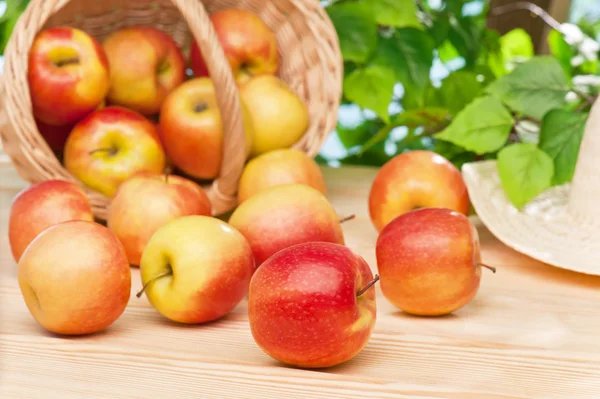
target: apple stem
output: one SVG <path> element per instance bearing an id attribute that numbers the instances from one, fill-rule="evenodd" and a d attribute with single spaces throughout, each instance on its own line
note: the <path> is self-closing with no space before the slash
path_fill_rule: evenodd
<path id="1" fill-rule="evenodd" d="M 147 287 L 150 283 L 155 281 L 159 279 L 167 276 L 172 275 L 172 271 L 170 269 L 169 271 L 162 273 L 151 279 L 144 284 L 142 288 L 136 295 L 137 298 L 140 298 L 145 291 Z"/>
<path id="2" fill-rule="evenodd" d="M 169 176 L 172 172 L 171 168 L 168 166 L 166 166 L 164 171 L 165 175 L 165 183 L 168 183 L 169 177 Z"/>
<path id="3" fill-rule="evenodd" d="M 89 152 L 89 155 L 92 155 L 99 152 L 108 152 L 110 156 L 112 156 L 116 155 L 118 151 L 113 147 L 109 148 L 100 148 L 93 150 Z"/>
<path id="4" fill-rule="evenodd" d="M 378 274 L 376 274 L 373 280 L 372 280 L 364 287 L 357 293 L 357 297 L 360 296 L 376 283 L 380 278 Z"/>
<path id="5" fill-rule="evenodd" d="M 356 215 L 355 214 L 351 214 L 351 215 L 345 217 L 339 220 L 340 224 L 351 220 L 354 219 L 355 219 Z"/>
<path id="6" fill-rule="evenodd" d="M 490 270 L 494 273 L 496 273 L 496 268 L 492 266 L 487 265 L 482 263 L 478 263 L 480 264 L 478 265 L 486 268 Z"/>

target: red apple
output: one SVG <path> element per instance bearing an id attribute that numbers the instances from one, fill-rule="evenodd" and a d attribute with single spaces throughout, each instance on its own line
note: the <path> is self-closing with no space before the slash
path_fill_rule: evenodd
<path id="1" fill-rule="evenodd" d="M 192 181 L 173 175 L 140 173 L 122 183 L 111 203 L 107 220 L 107 226 L 119 239 L 124 246 L 130 264 L 138 266 L 147 243 L 151 237 L 160 227 L 177 218 L 190 215 L 211 215 L 211 203 L 202 188 Z"/>
<path id="2" fill-rule="evenodd" d="M 380 169 L 372 184 L 369 199 L 369 206 L 370 216 L 375 227 L 379 231 L 389 222 L 396 217 L 415 209 L 429 207 L 440 207 L 452 209 L 465 215 L 469 214 L 470 206 L 467 188 L 458 169 L 449 161 L 435 152 L 420 150 L 416 150 L 400 154 L 389 161 Z"/>
<path id="3" fill-rule="evenodd" d="M 79 186 L 71 182 L 60 180 L 49 180 L 33 185 L 21 191 L 13 200 L 10 210 L 8 230 L 8 237 L 13 257 L 17 262 L 29 244 L 43 231 L 49 227 L 62 222 L 73 220 L 93 221 L 94 217 L 90 204 L 86 196 Z"/>
<path id="4" fill-rule="evenodd" d="M 130 26 L 114 31 L 103 42 L 103 47 L 108 58 L 111 72 L 110 77 L 111 86 L 108 96 L 109 103 L 115 105 L 121 105 L 145 115 L 150 115 L 158 113 L 162 103 L 170 91 L 183 82 L 185 78 L 185 61 L 181 52 L 174 40 L 161 30 L 150 26 Z"/>
<path id="5" fill-rule="evenodd" d="M 65 145 L 64 162 L 66 169 L 73 175 L 89 187 L 109 197 L 113 197 L 119 185 L 128 178 L 140 172 L 161 173 L 165 167 L 166 159 L 155 124 L 151 122 L 136 112 L 118 106 L 110 106 L 94 112 L 77 124 L 71 133 Z"/>
<path id="6" fill-rule="evenodd" d="M 49 125 L 40 120 L 36 120 L 36 124 L 39 131 L 42 136 L 46 141 L 52 150 L 57 153 L 62 153 L 64 149 L 64 146 L 72 129 L 73 129 L 74 125 Z"/>
<path id="7" fill-rule="evenodd" d="M 212 179 L 217 178 L 221 170 L 224 143 L 222 121 L 220 112 L 217 102 L 214 84 L 209 78 L 196 78 L 183 83 L 168 95 L 162 106 L 159 125 L 161 138 L 168 157 L 176 167 L 188 175 L 200 179 Z M 253 127 L 248 112 L 242 102 L 242 107 L 245 137 L 245 152 L 248 156 L 252 145 Z"/>
<path id="8" fill-rule="evenodd" d="M 304 184 L 286 184 L 275 186 L 262 190 L 246 200 L 233 212 L 229 220 L 230 224 L 244 235 L 251 245 L 258 266 L 278 251 L 296 244 L 317 241 L 345 244 L 339 217 L 325 196 L 317 190 Z"/>
<path id="9" fill-rule="evenodd" d="M 454 312 L 470 302 L 479 289 L 482 265 L 480 253 L 480 245 L 477 231 L 468 218 L 459 212 L 444 208 L 424 208 L 403 214 L 392 221 L 381 231 L 376 244 L 376 253 L 378 270 L 381 278 L 381 289 L 386 298 L 399 309 L 411 314 L 426 316 L 437 316 Z"/>
<path id="10" fill-rule="evenodd" d="M 94 110 L 104 99 L 109 89 L 109 66 L 106 56 L 99 43 L 92 37 L 83 31 L 69 27 L 54 27 L 42 31 L 35 39 L 29 52 L 28 69 L 27 74 L 34 116 L 45 124 L 62 126 L 73 124 Z"/>
<path id="11" fill-rule="evenodd" d="M 227 9 L 212 13 L 210 18 L 229 64 L 238 83 L 244 83 L 253 76 L 265 74 L 273 75 L 279 70 L 279 57 L 277 47 L 277 39 L 273 31 L 263 22 L 259 16 L 249 11 L 240 9 Z M 209 76 L 208 70 L 198 45 L 193 40 L 190 52 L 190 59 L 191 67 L 196 76 L 203 77 Z"/>
<path id="12" fill-rule="evenodd" d="M 24 300 L 33 318 L 46 329 L 57 334 L 80 335 L 98 332 L 105 329 L 117 320 L 126 308 L 131 293 L 131 273 L 124 250 L 116 237 L 105 227 L 96 223 L 78 220 L 60 223 L 44 230 L 28 247 L 18 263 L 18 281 Z"/>
<path id="13" fill-rule="evenodd" d="M 284 363 L 305 368 L 317 368 L 334 366 L 355 357 L 367 344 L 376 320 L 376 296 L 373 284 L 377 281 L 367 263 L 348 248 L 338 244 L 318 242 L 295 245 L 279 252 L 258 268 L 251 280 L 249 292 L 248 311 L 251 332 L 257 344 L 265 353 Z"/>

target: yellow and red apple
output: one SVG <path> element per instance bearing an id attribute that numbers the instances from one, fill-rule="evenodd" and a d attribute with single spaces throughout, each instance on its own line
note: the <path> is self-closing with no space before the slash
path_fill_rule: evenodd
<path id="1" fill-rule="evenodd" d="M 73 124 L 94 110 L 101 104 L 109 90 L 110 76 L 108 60 L 101 46 L 92 36 L 81 30 L 69 27 L 55 27 L 44 30 L 38 34 L 33 43 L 29 52 L 27 75 L 34 117 L 46 124 L 63 126 Z"/>
<path id="2" fill-rule="evenodd" d="M 446 208 L 424 208 L 406 213 L 396 218 L 386 225 L 379 235 L 376 245 L 376 255 L 378 271 L 381 279 L 381 289 L 386 298 L 397 307 L 407 313 L 424 316 L 439 316 L 454 312 L 469 303 L 474 297 L 480 287 L 481 270 L 483 266 L 493 269 L 481 263 L 480 245 L 477 231 L 468 218 L 463 214 Z"/>
<path id="3" fill-rule="evenodd" d="M 286 184 L 272 187 L 264 190 L 254 195 L 237 207 L 229 219 L 229 223 L 246 237 L 251 246 L 258 266 L 278 251 L 297 244 L 316 241 L 344 244 L 343 232 L 339 218 L 332 206 L 324 195 L 314 188 L 301 184 Z"/>
<path id="4" fill-rule="evenodd" d="M 249 11 L 241 9 L 225 9 L 211 14 L 210 18 L 226 57 L 236 80 L 240 84 L 247 82 L 251 77 L 264 74 L 275 74 L 279 67 L 279 56 L 277 48 L 277 39 L 274 33 L 262 20 L 259 16 Z M 201 51 L 196 42 L 192 41 L 190 52 L 190 65 L 195 75 L 199 77 L 209 77 L 209 72 Z"/>
<path id="5" fill-rule="evenodd" d="M 251 276 L 255 268 L 251 249 L 244 237 L 236 230 L 223 221 L 212 217 L 195 215 L 180 217 L 159 228 L 151 238 L 144 251 L 140 266 L 143 289 L 151 305 L 166 318 L 179 323 L 192 324 L 202 323 L 218 319 L 229 313 L 244 298 L 247 293 Z"/>
<path id="6" fill-rule="evenodd" d="M 60 223 L 45 230 L 29 245 L 18 263 L 18 280 L 21 292 L 29 311 L 35 320 L 46 329 L 56 334 L 79 335 L 94 333 L 104 330 L 116 321 L 122 314 L 129 300 L 131 289 L 131 273 L 123 247 L 116 237 L 106 227 L 93 222 L 77 220 Z"/>
<path id="7" fill-rule="evenodd" d="M 64 162 L 66 169 L 75 177 L 89 187 L 109 197 L 113 197 L 120 184 L 130 177 L 141 172 L 160 173 L 165 169 L 166 158 L 155 125 L 139 114 L 124 107 L 110 106 L 93 112 L 77 124 L 72 131 L 65 145 Z"/>
<path id="8" fill-rule="evenodd" d="M 238 202 L 242 203 L 255 194 L 266 189 L 277 185 L 298 183 L 307 185 L 316 189 L 324 195 L 328 195 L 322 172 L 315 160 L 302 151 L 290 148 L 271 151 L 258 156 L 250 160 L 246 165 L 241 176 L 238 189 Z"/>
<path id="9" fill-rule="evenodd" d="M 109 104 L 123 106 L 147 116 L 158 113 L 162 104 L 168 93 L 184 81 L 185 77 L 185 61 L 181 52 L 174 40 L 168 35 L 159 29 L 151 26 L 130 26 L 114 31 L 102 43 L 110 65 L 110 89 L 107 96 Z"/>
<path id="10" fill-rule="evenodd" d="M 376 297 L 374 284 L 377 280 L 366 262 L 346 247 L 338 244 L 319 242 L 313 242 L 296 245 L 280 251 L 259 267 L 251 279 L 248 302 L 248 314 L 252 336 L 259 347 L 268 355 L 286 364 L 306 368 L 319 368 L 335 366 L 351 359 L 361 352 L 368 342 L 376 321 Z"/>
<path id="11" fill-rule="evenodd" d="M 123 182 L 112 200 L 107 220 L 107 226 L 119 239 L 124 246 L 130 264 L 136 266 L 140 264 L 142 254 L 150 238 L 160 227 L 177 218 L 190 215 L 211 215 L 211 204 L 207 196 L 200 186 L 193 182 L 179 176 L 158 174 L 140 173 Z"/>
<path id="12" fill-rule="evenodd" d="M 376 229 L 380 231 L 389 222 L 396 217 L 415 209 L 429 207 L 443 207 L 468 215 L 470 208 L 470 203 L 467 189 L 459 170 L 444 157 L 434 152 L 423 150 L 417 150 L 399 154 L 386 163 L 378 172 L 372 184 L 369 197 L 369 210 L 371 219 Z"/>
<path id="13" fill-rule="evenodd" d="M 8 229 L 8 238 L 14 260 L 18 262 L 22 254 L 28 246 L 41 232 L 54 225 L 65 221 L 76 220 L 93 221 L 94 217 L 90 204 L 86 196 L 79 186 L 72 182 L 61 180 L 48 180 L 33 185 L 23 190 L 14 198 L 10 209 Z"/>

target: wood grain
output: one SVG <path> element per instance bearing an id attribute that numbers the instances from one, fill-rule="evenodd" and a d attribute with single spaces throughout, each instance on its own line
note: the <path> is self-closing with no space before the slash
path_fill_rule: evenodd
<path id="1" fill-rule="evenodd" d="M 7 216 L 11 200 L 23 184 L 0 186 L 0 398 L 14 399 L 61 398 L 205 398 L 226 399 L 255 398 L 316 399 L 339 398 L 556 399 L 600 398 L 600 310 L 600 279 L 561 270 L 525 257 L 505 247 L 479 225 L 484 261 L 499 268 L 496 274 L 484 273 L 480 291 L 471 304 L 450 316 L 439 318 L 422 318 L 408 316 L 397 310 L 378 292 L 378 318 L 371 342 L 354 360 L 327 370 L 302 370 L 283 366 L 267 356 L 255 345 L 248 327 L 245 303 L 241 303 L 230 315 L 215 323 L 190 327 L 175 325 L 162 318 L 144 298 L 133 297 L 123 316 L 105 332 L 86 337 L 62 338 L 51 335 L 39 327 L 30 316 L 21 297 L 16 280 L 16 266 L 10 255 L 7 239 Z M 348 246 L 364 257 L 376 271 L 374 252 L 376 233 L 369 221 L 366 201 L 375 170 L 364 168 L 325 169 L 330 197 L 340 215 L 356 214 L 357 218 L 344 224 Z M 133 292 L 141 286 L 137 269 L 133 269 Z M 2 173 L 1 179 L 8 181 L 14 178 Z"/>

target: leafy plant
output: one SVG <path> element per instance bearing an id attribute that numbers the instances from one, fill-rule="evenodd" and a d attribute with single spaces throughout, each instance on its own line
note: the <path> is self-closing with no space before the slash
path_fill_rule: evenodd
<path id="1" fill-rule="evenodd" d="M 342 110 L 336 134 L 347 150 L 347 155 L 334 161 L 344 164 L 381 165 L 399 153 L 420 148 L 437 151 L 460 167 L 463 163 L 484 159 L 496 159 L 500 178 L 508 198 L 518 209 L 549 187 L 570 182 L 572 178 L 589 109 L 600 89 L 599 44 L 589 36 L 593 25 L 588 21 L 583 29 L 574 24 L 560 24 L 535 5 L 520 2 L 492 11 L 486 1 L 450 0 L 435 1 L 395 0 L 337 0 L 323 3 L 338 32 L 345 66 Z M 553 28 L 548 38 L 551 55 L 535 55 L 531 37 L 522 29 L 515 29 L 502 36 L 486 27 L 486 19 L 501 12 L 512 12 L 511 8 L 524 7 L 537 14 Z M 360 108 L 361 119 L 349 123 L 343 119 L 344 107 Z"/>

